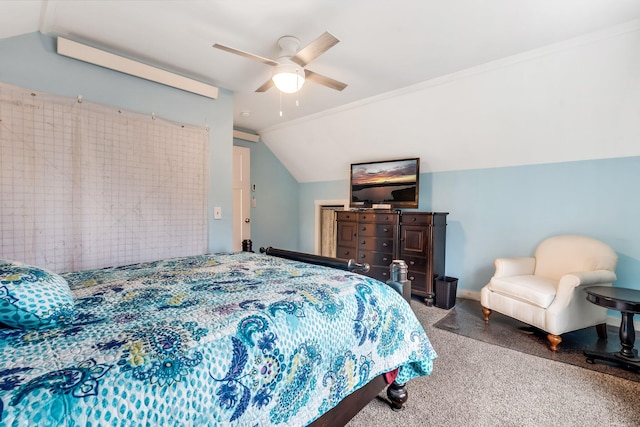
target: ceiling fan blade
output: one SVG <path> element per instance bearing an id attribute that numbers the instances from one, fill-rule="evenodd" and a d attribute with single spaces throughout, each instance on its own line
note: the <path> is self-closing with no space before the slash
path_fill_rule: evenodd
<path id="1" fill-rule="evenodd" d="M 305 69 L 305 78 L 309 81 L 323 85 L 336 90 L 341 91 L 347 87 L 347 84 L 341 82 L 336 80 L 314 72 L 307 69 Z"/>
<path id="2" fill-rule="evenodd" d="M 266 58 L 246 52 L 216 43 L 213 47 L 224 51 L 242 56 L 246 58 L 258 61 L 271 66 L 277 66 L 278 63 L 270 59 Z"/>
<path id="3" fill-rule="evenodd" d="M 337 38 L 328 32 L 326 32 L 299 51 L 292 57 L 290 59 L 294 62 L 303 67 L 335 45 L 340 41 Z"/>
<path id="4" fill-rule="evenodd" d="M 270 77 L 266 82 L 259 87 L 255 92 L 265 92 L 271 88 L 274 84 L 273 80 Z"/>

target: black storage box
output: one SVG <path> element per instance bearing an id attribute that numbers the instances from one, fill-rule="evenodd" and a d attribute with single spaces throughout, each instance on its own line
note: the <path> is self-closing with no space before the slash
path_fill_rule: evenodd
<path id="1" fill-rule="evenodd" d="M 435 306 L 440 308 L 451 309 L 455 305 L 458 279 L 454 277 L 444 276 L 436 277 L 435 290 Z"/>

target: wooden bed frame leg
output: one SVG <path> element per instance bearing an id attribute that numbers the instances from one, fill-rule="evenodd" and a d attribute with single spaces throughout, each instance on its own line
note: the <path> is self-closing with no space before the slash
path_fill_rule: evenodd
<path id="1" fill-rule="evenodd" d="M 408 392 L 405 384 L 399 384 L 394 381 L 394 382 L 389 385 L 387 389 L 387 397 L 389 398 L 391 406 L 394 411 L 398 411 L 402 410 L 404 404 L 408 399 Z"/>

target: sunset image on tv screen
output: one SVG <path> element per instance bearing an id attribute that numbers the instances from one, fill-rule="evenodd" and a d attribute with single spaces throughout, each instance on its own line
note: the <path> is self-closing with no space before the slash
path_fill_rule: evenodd
<path id="1" fill-rule="evenodd" d="M 371 202 L 375 203 L 396 202 L 411 202 L 415 200 L 417 181 L 417 161 L 413 159 L 375 163 L 357 164 L 352 165 L 351 192 L 353 202 Z"/>

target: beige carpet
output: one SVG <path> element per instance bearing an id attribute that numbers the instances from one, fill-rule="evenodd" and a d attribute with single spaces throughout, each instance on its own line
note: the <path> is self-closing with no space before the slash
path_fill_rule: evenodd
<path id="1" fill-rule="evenodd" d="M 432 375 L 413 380 L 408 384 L 409 398 L 403 411 L 393 412 L 382 399 L 374 400 L 349 423 L 348 427 L 363 427 L 397 425 L 405 427 L 414 426 L 536 426 L 640 426 L 640 383 L 603 373 L 517 351 L 480 341 L 434 327 L 450 311 L 427 306 L 413 299 L 412 306 L 438 354 Z"/>

